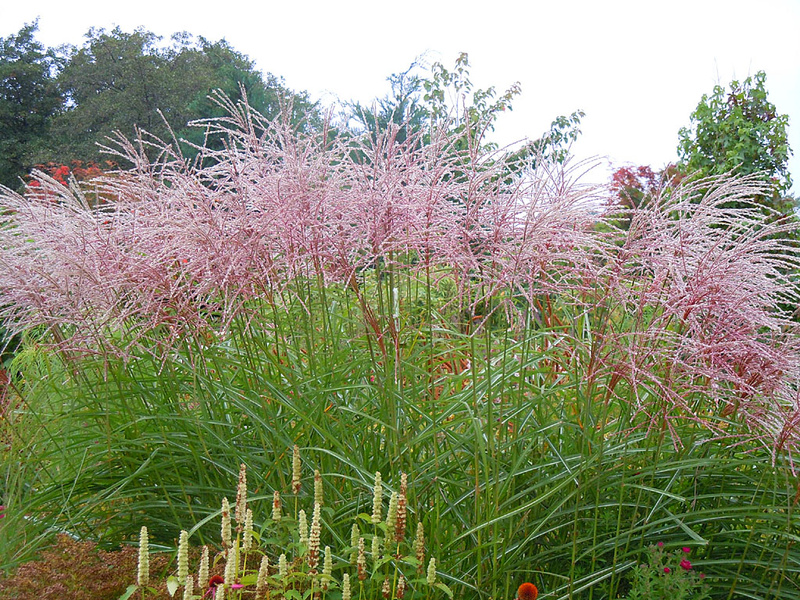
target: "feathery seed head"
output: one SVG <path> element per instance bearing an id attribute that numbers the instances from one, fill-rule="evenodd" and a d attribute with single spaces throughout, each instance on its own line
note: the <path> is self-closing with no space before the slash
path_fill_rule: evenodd
<path id="1" fill-rule="evenodd" d="M 25 195 L 0 190 L 0 210 L 9 226 L 0 228 L 3 267 L 0 271 L 0 317 L 13 333 L 41 326 L 70 333 L 52 346 L 95 354 L 100 347 L 125 360 L 146 346 L 151 335 L 164 349 L 182 342 L 184 332 L 204 331 L 249 315 L 258 289 L 287 289 L 301 273 L 323 272 L 327 281 L 347 284 L 358 269 L 384 261 L 413 275 L 422 267 L 393 259 L 401 254 L 426 256 L 426 269 L 450 272 L 458 282 L 458 301 L 471 310 L 496 291 L 513 328 L 522 329 L 527 312 L 516 307 L 515 289 L 531 307 L 539 294 L 555 293 L 593 310 L 599 297 L 656 317 L 629 321 L 643 324 L 643 331 L 618 331 L 607 337 L 600 371 L 618 374 L 632 389 L 645 380 L 667 412 L 637 398 L 640 423 L 652 429 L 685 417 L 723 436 L 718 420 L 685 401 L 681 388 L 706 394 L 720 417 L 732 414 L 748 425 L 751 438 L 791 455 L 800 449 L 799 409 L 791 396 L 800 355 L 794 323 L 781 306 L 797 304 L 797 287 L 789 274 L 796 272 L 797 252 L 789 243 L 798 226 L 752 205 L 771 191 L 756 176 L 724 176 L 677 183 L 629 213 L 630 228 L 610 232 L 596 224 L 613 224 L 613 216 L 596 214 L 598 194 L 582 189 L 574 174 L 587 165 L 565 166 L 541 158 L 523 180 L 505 181 L 506 160 L 488 161 L 479 147 L 454 159 L 449 149 L 460 139 L 446 126 L 431 132 L 430 143 L 400 139 L 389 129 L 353 150 L 351 139 L 323 140 L 324 132 L 296 132 L 224 101 L 232 115 L 213 126 L 232 143 L 225 151 L 208 149 L 209 166 L 186 170 L 184 161 L 151 160 L 139 145 L 121 140 L 118 152 L 136 166 L 130 171 L 101 182 L 112 199 L 100 206 L 89 205 L 78 190 L 40 172 Z M 669 377 L 646 366 L 677 358 Z M 399 295 L 392 284 L 391 313 L 398 315 Z M 293 463 L 292 492 L 301 491 Z M 130 329 L 140 332 L 132 339 L 116 334 Z M 479 182 L 462 176 L 465 170 L 481 175 Z M 376 169 L 365 177 L 364 156 Z M 161 156 L 174 156 L 174 150 L 164 143 Z M 632 347 L 631 337 L 649 341 Z M 718 389 L 696 383 L 717 381 Z M 383 160 L 390 146 L 392 161 Z"/>

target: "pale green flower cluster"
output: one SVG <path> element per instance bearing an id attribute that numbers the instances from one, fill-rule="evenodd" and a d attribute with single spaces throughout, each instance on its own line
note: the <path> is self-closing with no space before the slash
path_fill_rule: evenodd
<path id="1" fill-rule="evenodd" d="M 314 471 L 313 503 L 310 526 L 305 508 L 299 508 L 301 491 L 302 465 L 299 449 L 295 446 L 292 454 L 291 487 L 295 497 L 295 515 L 283 515 L 280 493 L 276 490 L 266 511 L 267 519 L 261 522 L 248 501 L 246 466 L 242 464 L 239 473 L 236 500 L 234 507 L 223 497 L 220 510 L 220 545 L 215 558 L 209 545 L 203 547 L 196 580 L 189 567 L 190 534 L 181 530 L 177 555 L 177 573 L 166 581 L 171 595 L 183 586 L 183 600 L 198 600 L 213 591 L 213 598 L 254 598 L 258 600 L 285 596 L 291 589 L 301 596 L 315 598 L 334 590 L 345 600 L 353 598 L 353 581 L 357 583 L 359 597 L 379 597 L 401 600 L 410 586 L 428 586 L 427 597 L 432 598 L 440 591 L 449 595 L 449 589 L 437 580 L 436 559 L 430 558 L 425 572 L 425 537 L 422 521 L 417 522 L 415 538 L 406 540 L 408 477 L 402 474 L 398 491 L 390 491 L 384 521 L 384 483 L 380 472 L 376 472 L 373 487 L 372 515 L 361 515 L 373 528 L 372 532 L 361 532 L 357 519 L 351 524 L 349 546 L 336 553 L 323 543 L 323 482 L 319 470 Z M 137 585 L 144 597 L 149 587 L 149 551 L 147 528 L 141 529 Z M 278 552 L 261 544 L 263 538 L 278 540 Z M 416 570 L 417 577 L 409 581 L 404 571 L 409 567 Z M 371 543 L 370 564 L 367 564 L 366 541 Z"/>

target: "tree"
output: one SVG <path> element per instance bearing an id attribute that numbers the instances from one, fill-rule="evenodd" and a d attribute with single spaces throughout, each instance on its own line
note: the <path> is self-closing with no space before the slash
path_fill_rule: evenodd
<path id="1" fill-rule="evenodd" d="M 190 156 L 195 153 L 190 144 L 201 145 L 206 142 L 219 145 L 221 140 L 206 140 L 202 130 L 186 127 L 191 120 L 221 116 L 225 112 L 207 97 L 219 89 L 235 102 L 246 96 L 252 107 L 270 117 L 277 115 L 282 105 L 295 104 L 293 115 L 299 120 L 301 113 L 314 113 L 315 107 L 304 94 L 296 94 L 286 88 L 280 80 L 269 74 L 265 80 L 249 59 L 232 48 L 224 40 L 213 43 L 201 37 L 197 42 L 187 33 L 172 36 L 172 44 L 164 48 L 159 36 L 140 28 L 129 34 L 116 27 L 110 33 L 102 29 L 90 29 L 84 47 L 70 49 L 67 61 L 59 80 L 68 98 L 68 109 L 55 120 L 56 152 L 44 159 L 65 163 L 72 160 L 95 161 L 102 160 L 98 143 L 103 143 L 117 131 L 129 138 L 135 136 L 137 127 L 164 140 L 171 139 L 170 127 L 191 143 L 182 148 Z"/>
<path id="2" fill-rule="evenodd" d="M 135 125 L 161 135 L 166 134 L 156 109 L 162 108 L 172 119 L 181 120 L 186 115 L 176 114 L 178 106 L 189 99 L 179 97 L 182 90 L 178 82 L 182 74 L 169 75 L 165 58 L 161 56 L 156 47 L 159 37 L 139 29 L 129 35 L 117 28 L 108 34 L 103 30 L 91 29 L 87 35 L 87 44 L 81 49 L 71 48 L 59 80 L 68 98 L 68 108 L 55 122 L 56 153 L 48 159 L 64 162 L 74 159 L 97 160 L 99 152 L 95 144 L 118 130 L 124 135 L 133 137 Z"/>
<path id="3" fill-rule="evenodd" d="M 350 113 L 349 120 L 356 130 L 367 131 L 375 138 L 380 131 L 384 131 L 391 122 L 398 127 L 397 141 L 401 143 L 405 141 L 410 133 L 422 131 L 428 122 L 429 114 L 422 102 L 421 95 L 423 88 L 423 80 L 417 75 L 412 74 L 413 70 L 419 66 L 415 61 L 407 70 L 401 73 L 392 74 L 388 79 L 391 86 L 390 94 L 378 100 L 370 107 L 357 102 L 348 103 L 346 106 Z"/>
<path id="4" fill-rule="evenodd" d="M 64 104 L 54 78 L 59 62 L 52 50 L 47 50 L 33 38 L 39 24 L 35 23 L 23 25 L 18 33 L 0 39 L 0 184 L 13 188 L 19 187 L 21 178 L 35 163 L 37 150 L 47 135 L 50 120 Z"/>
<path id="5" fill-rule="evenodd" d="M 246 97 L 249 106 L 269 119 L 273 119 L 285 112 L 291 123 L 298 127 L 318 127 L 322 123 L 317 104 L 311 101 L 306 92 L 296 92 L 287 88 L 283 79 L 268 72 L 264 77 L 249 58 L 233 49 L 224 39 L 213 43 L 201 36 L 196 44 L 191 44 L 191 38 L 182 38 L 183 47 L 172 59 L 173 64 L 189 64 L 196 77 L 198 73 L 204 73 L 205 81 L 194 92 L 194 97 L 187 107 L 191 120 L 227 116 L 227 111 L 216 103 L 211 96 L 213 91 L 219 91 L 236 103 Z M 205 139 L 202 128 L 183 126 L 179 130 L 179 136 L 197 145 L 207 144 L 215 148 L 221 148 L 222 139 Z"/>
<path id="6" fill-rule="evenodd" d="M 704 94 L 699 104 L 691 116 L 691 126 L 680 130 L 678 151 L 680 159 L 680 168 L 685 172 L 708 176 L 717 175 L 731 171 L 743 175 L 761 173 L 772 183 L 774 191 L 771 197 L 762 199 L 764 203 L 785 213 L 792 208 L 788 198 L 784 196 L 791 186 L 791 178 L 788 169 L 788 160 L 792 152 L 788 142 L 788 116 L 779 114 L 773 104 L 768 101 L 765 84 L 766 74 L 760 70 L 754 77 L 749 77 L 742 82 L 735 80 L 731 82 L 729 90 L 717 84 L 710 97 Z"/>
<path id="7" fill-rule="evenodd" d="M 654 200 L 658 201 L 668 196 L 670 189 L 677 187 L 685 176 L 675 164 L 668 164 L 663 169 L 655 171 L 649 166 L 645 165 L 635 166 L 625 166 L 617 168 L 611 176 L 610 189 L 612 194 L 609 200 L 610 216 L 618 227 L 627 230 L 630 225 L 632 212 L 646 206 Z M 618 213 L 615 217 L 611 217 L 614 213 Z"/>
<path id="8" fill-rule="evenodd" d="M 519 83 L 515 83 L 500 95 L 493 85 L 485 89 L 476 88 L 470 80 L 469 59 L 467 53 L 461 53 L 450 70 L 438 62 L 432 64 L 428 78 L 410 74 L 419 65 L 415 62 L 404 72 L 390 76 L 391 94 L 380 100 L 370 109 L 356 102 L 349 104 L 349 122 L 355 124 L 356 133 L 368 131 L 373 137 L 391 122 L 398 126 L 397 141 L 403 142 L 412 133 L 420 134 L 419 139 L 422 144 L 430 141 L 427 132 L 444 123 L 454 135 L 451 150 L 465 159 L 479 151 L 488 157 L 499 147 L 488 139 L 502 113 L 513 110 L 513 99 L 522 92 Z M 503 157 L 505 168 L 497 177 L 508 180 L 518 177 L 543 157 L 562 164 L 569 156 L 569 149 L 580 133 L 579 125 L 584 113 L 578 110 L 567 116 L 559 116 L 551 124 L 550 130 L 539 138 L 509 152 L 501 152 L 494 158 Z M 494 163 L 491 158 L 481 163 L 488 168 Z"/>
<path id="9" fill-rule="evenodd" d="M 611 176 L 611 188 L 613 192 L 612 203 L 629 210 L 637 209 L 644 206 L 653 198 L 662 195 L 665 189 L 678 185 L 684 176 L 675 164 L 669 164 L 661 170 L 653 171 L 651 167 L 646 165 L 636 166 L 626 166 L 617 168 Z"/>

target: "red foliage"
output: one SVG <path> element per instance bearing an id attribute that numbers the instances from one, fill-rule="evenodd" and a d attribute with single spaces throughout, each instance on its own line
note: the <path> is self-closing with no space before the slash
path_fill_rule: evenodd
<path id="1" fill-rule="evenodd" d="M 91 180 L 101 176 L 110 170 L 116 168 L 117 165 L 111 161 L 104 161 L 102 165 L 92 161 L 88 162 L 84 162 L 79 160 L 74 160 L 68 165 L 52 162 L 37 165 L 36 169 L 49 175 L 59 183 L 66 185 L 69 180 L 70 174 L 79 182 Z M 30 187 L 39 187 L 40 183 L 33 179 L 29 184 Z"/>
<path id="2" fill-rule="evenodd" d="M 612 175 L 611 187 L 618 199 L 618 203 L 625 208 L 632 209 L 639 208 L 646 199 L 657 196 L 664 187 L 677 185 L 683 177 L 674 164 L 670 164 L 661 171 L 655 172 L 648 166 L 628 167 L 618 168 Z"/>
<path id="3" fill-rule="evenodd" d="M 118 168 L 115 163 L 107 160 L 100 164 L 93 162 L 85 162 L 78 160 L 74 160 L 68 165 L 52 162 L 36 165 L 36 170 L 49 176 L 59 185 L 67 187 L 71 178 L 80 183 L 92 181 L 106 174 L 111 170 Z M 48 183 L 44 185 L 42 180 L 31 177 L 27 185 L 28 192 L 42 194 L 51 202 L 56 202 L 59 195 Z M 89 196 L 96 202 L 105 201 L 95 192 L 89 192 Z"/>

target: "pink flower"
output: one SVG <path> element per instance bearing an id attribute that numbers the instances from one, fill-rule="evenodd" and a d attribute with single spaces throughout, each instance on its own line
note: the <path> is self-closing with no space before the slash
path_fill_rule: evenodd
<path id="1" fill-rule="evenodd" d="M 705 573 L 700 573 L 699 575 L 700 579 L 705 579 L 706 576 Z"/>
<path id="2" fill-rule="evenodd" d="M 683 553 L 688 554 L 691 552 L 691 548 L 687 547 L 683 547 L 682 549 Z"/>
<path id="3" fill-rule="evenodd" d="M 664 567 L 664 570 L 663 568 L 664 573 L 670 573 L 671 571 L 672 570 L 668 567 Z"/>
<path id="4" fill-rule="evenodd" d="M 216 597 L 216 591 L 217 587 L 224 584 L 224 578 L 219 575 L 214 575 L 209 581 L 207 590 L 205 596 L 211 596 L 212 598 Z M 243 584 L 234 583 L 229 586 L 231 589 L 235 589 L 244 588 Z"/>
<path id="5" fill-rule="evenodd" d="M 5 507 L 4 505 L 0 505 L 0 519 L 4 518 L 5 514 L 4 516 Z"/>
<path id="6" fill-rule="evenodd" d="M 687 559 L 683 559 L 680 563 L 681 568 L 688 571 L 692 568 L 691 562 Z"/>
<path id="7" fill-rule="evenodd" d="M 664 543 L 661 541 L 660 540 L 657 544 L 657 545 L 659 548 L 663 547 Z"/>

